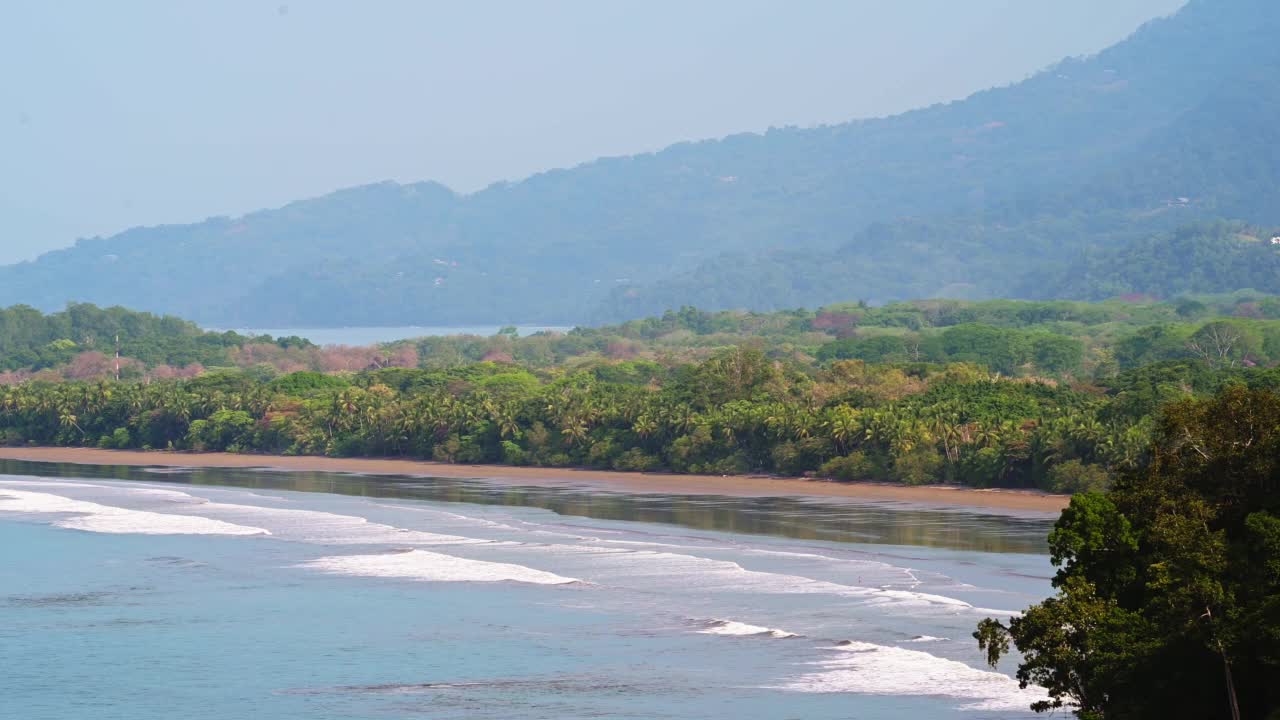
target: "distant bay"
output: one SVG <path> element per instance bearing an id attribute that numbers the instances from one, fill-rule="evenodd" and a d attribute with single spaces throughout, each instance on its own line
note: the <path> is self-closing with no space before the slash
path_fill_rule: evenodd
<path id="1" fill-rule="evenodd" d="M 219 332 L 230 330 L 243 335 L 253 336 L 268 335 L 272 337 L 302 337 L 318 345 L 341 345 L 362 346 L 414 338 L 459 335 L 494 336 L 501 328 L 513 326 L 489 325 L 474 326 L 422 326 L 366 327 L 288 328 L 208 328 Z M 515 325 L 519 336 L 525 336 L 544 331 L 557 332 L 568 332 L 573 326 Z"/>

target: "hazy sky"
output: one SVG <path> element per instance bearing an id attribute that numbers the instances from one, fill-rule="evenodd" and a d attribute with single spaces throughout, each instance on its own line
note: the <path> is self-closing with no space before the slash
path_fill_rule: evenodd
<path id="1" fill-rule="evenodd" d="M 1092 53 L 1125 37 L 1145 20 L 1174 12 L 1185 0 L 777 0 L 577 0 L 429 2 L 425 0 L 275 1 L 224 0 L 84 1 L 4 0 L 0 13 L 0 263 L 20 260 L 87 236 L 113 233 L 134 225 L 196 221 L 212 215 L 237 214 L 372 181 L 436 179 L 462 192 L 603 156 L 653 150 L 678 141 L 786 125 L 806 126 L 898 112 L 1017 80 L 1065 56 Z"/>

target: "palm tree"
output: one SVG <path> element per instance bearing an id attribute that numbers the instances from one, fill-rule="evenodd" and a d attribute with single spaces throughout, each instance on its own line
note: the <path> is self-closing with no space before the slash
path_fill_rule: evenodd
<path id="1" fill-rule="evenodd" d="M 636 433 L 641 439 L 647 439 L 658 430 L 658 423 L 650 416 L 646 414 L 642 414 L 637 417 L 632 425 L 632 431 Z"/>
<path id="2" fill-rule="evenodd" d="M 565 423 L 561 426 L 561 432 L 565 439 L 566 445 L 579 445 L 586 441 L 589 433 L 589 429 L 585 421 L 575 418 L 568 418 Z"/>
<path id="3" fill-rule="evenodd" d="M 939 413 L 930 419 L 929 429 L 934 436 L 941 440 L 946 458 L 950 462 L 958 461 L 961 435 L 958 423 L 958 415 Z"/>
<path id="4" fill-rule="evenodd" d="M 860 412 L 846 405 L 841 405 L 829 410 L 823 423 L 823 427 L 828 433 L 836 445 L 841 454 L 847 454 L 855 444 L 857 439 L 865 434 Z"/>
<path id="5" fill-rule="evenodd" d="M 64 403 L 58 407 L 58 416 L 59 424 L 65 429 L 74 428 L 80 432 L 83 439 L 85 432 L 78 423 L 78 419 L 71 405 Z"/>
<path id="6" fill-rule="evenodd" d="M 500 438 L 507 438 L 516 439 L 520 437 L 521 433 L 521 429 L 516 417 L 514 410 L 509 404 L 502 404 L 494 407 L 491 414 L 491 417 L 498 430 Z"/>

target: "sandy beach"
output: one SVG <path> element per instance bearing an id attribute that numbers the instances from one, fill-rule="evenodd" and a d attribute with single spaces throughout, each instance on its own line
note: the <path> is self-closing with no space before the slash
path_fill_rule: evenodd
<path id="1" fill-rule="evenodd" d="M 331 472 L 424 477 L 472 478 L 531 485 L 587 487 L 622 492 L 749 497 L 796 497 L 841 498 L 1045 512 L 1059 512 L 1068 505 L 1069 497 L 1032 491 L 929 486 L 913 487 L 874 483 L 840 483 L 808 479 L 759 476 L 714 476 L 659 473 L 632 473 L 574 469 L 450 464 L 402 459 L 344 458 L 151 451 L 125 451 L 84 448 L 15 447 L 0 449 L 0 459 L 56 463 L 150 467 L 263 468 L 282 470 Z"/>

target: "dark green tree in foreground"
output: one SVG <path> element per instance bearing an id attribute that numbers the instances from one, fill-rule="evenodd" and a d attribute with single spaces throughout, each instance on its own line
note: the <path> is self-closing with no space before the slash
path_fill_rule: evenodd
<path id="1" fill-rule="evenodd" d="M 1209 400 L 1177 403 L 1164 412 L 1150 464 L 1121 478 L 1110 493 L 1076 495 L 1049 537 L 1058 593 L 1005 624 L 985 619 L 974 634 L 994 667 L 1013 643 L 1024 656 L 1016 674 L 1021 683 L 1045 686 L 1051 699 L 1034 707 L 1037 712 L 1071 707 L 1080 718 L 1111 720 L 1137 718 L 1280 718 L 1280 395 L 1234 387 Z"/>

